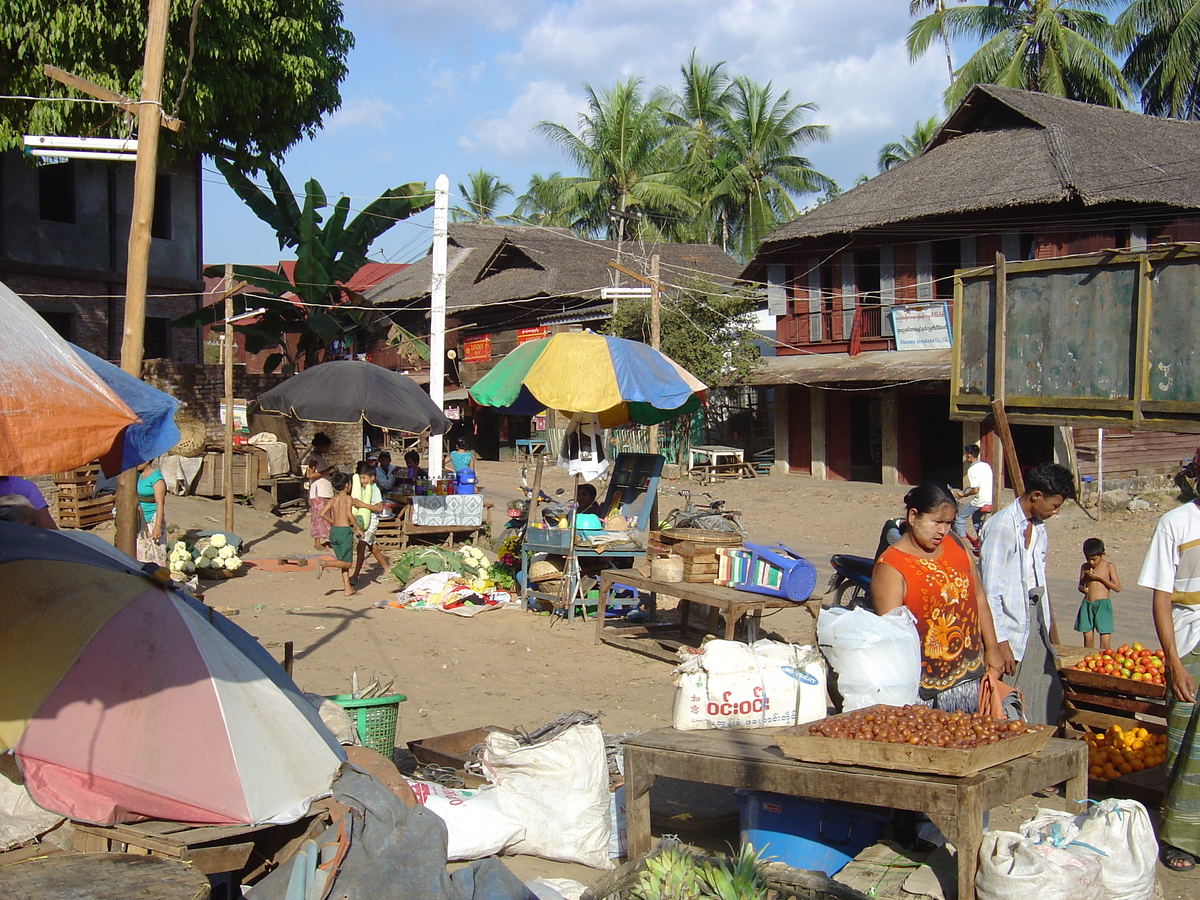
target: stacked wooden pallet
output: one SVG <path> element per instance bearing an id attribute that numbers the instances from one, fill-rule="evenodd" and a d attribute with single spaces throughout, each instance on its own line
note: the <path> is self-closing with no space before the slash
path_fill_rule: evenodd
<path id="1" fill-rule="evenodd" d="M 649 554 L 660 556 L 674 555 L 684 558 L 684 581 L 691 583 L 715 583 L 719 570 L 717 547 L 737 547 L 742 545 L 742 537 L 736 534 L 698 529 L 686 529 L 675 528 L 657 532 L 651 532 L 648 544 Z"/>
<path id="2" fill-rule="evenodd" d="M 59 527 L 77 529 L 90 527 L 113 518 L 114 499 L 112 495 L 93 497 L 100 470 L 98 462 L 69 471 L 56 473 L 52 477 L 56 485 L 56 498 Z"/>

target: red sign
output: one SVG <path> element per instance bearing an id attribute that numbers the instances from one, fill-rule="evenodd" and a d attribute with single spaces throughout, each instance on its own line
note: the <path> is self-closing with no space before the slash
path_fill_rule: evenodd
<path id="1" fill-rule="evenodd" d="M 539 327 L 517 329 L 517 341 L 518 345 L 531 341 L 543 339 L 549 336 L 549 331 L 548 326 L 537 326 Z"/>
<path id="2" fill-rule="evenodd" d="M 471 337 L 463 339 L 464 362 L 469 363 L 489 362 L 491 358 L 491 335 Z"/>

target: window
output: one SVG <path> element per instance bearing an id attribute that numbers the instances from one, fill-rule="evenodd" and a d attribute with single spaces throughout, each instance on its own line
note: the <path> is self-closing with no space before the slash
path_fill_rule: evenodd
<path id="1" fill-rule="evenodd" d="M 73 340 L 72 333 L 72 315 L 70 312 L 60 311 L 37 310 L 38 313 L 55 332 L 65 340 L 69 341 Z"/>
<path id="2" fill-rule="evenodd" d="M 76 202 L 75 167 L 71 161 L 38 167 L 38 178 L 39 216 L 42 220 L 74 224 L 76 220 Z"/>
<path id="3" fill-rule="evenodd" d="M 855 255 L 859 313 L 861 317 L 861 336 L 865 338 L 874 338 L 882 335 L 881 284 L 881 267 L 880 252 L 878 248 L 869 248 L 855 251 Z"/>
<path id="4" fill-rule="evenodd" d="M 171 179 L 169 175 L 160 173 L 156 177 L 154 205 L 151 226 L 151 237 L 166 240 L 170 240 L 172 236 L 171 221 L 171 208 L 172 204 L 171 189 Z"/>
<path id="5" fill-rule="evenodd" d="M 934 282 L 933 289 L 933 298 L 939 300 L 953 300 L 953 278 L 955 270 L 961 267 L 961 244 L 958 238 L 935 241 L 932 246 L 932 257 Z"/>
<path id="6" fill-rule="evenodd" d="M 146 359 L 165 359 L 170 358 L 170 327 L 171 319 L 164 317 L 148 317 L 145 320 L 143 352 Z"/>

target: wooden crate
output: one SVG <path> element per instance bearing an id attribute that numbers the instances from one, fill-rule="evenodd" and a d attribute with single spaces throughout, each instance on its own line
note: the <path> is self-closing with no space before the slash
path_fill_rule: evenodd
<path id="1" fill-rule="evenodd" d="M 1134 717 L 1141 715 L 1149 715 L 1165 720 L 1166 715 L 1165 696 L 1165 687 L 1143 682 L 1136 682 L 1129 679 L 1069 668 L 1060 669 L 1068 712 L 1076 710 L 1086 710 L 1114 715 Z"/>
<path id="2" fill-rule="evenodd" d="M 706 539 L 702 540 L 681 539 L 682 529 L 675 529 L 667 532 L 652 532 L 651 544 L 654 549 L 654 555 L 674 554 L 683 558 L 684 562 L 683 581 L 690 583 L 713 583 L 719 571 L 719 565 L 716 552 L 718 547 L 741 546 L 741 537 L 733 534 L 726 535 L 716 532 L 697 532 Z"/>
<path id="3" fill-rule="evenodd" d="M 94 485 L 100 474 L 100 466 L 97 462 L 88 465 L 82 466 L 72 470 L 56 473 L 51 476 L 52 480 L 61 487 L 65 485 Z"/>
<path id="4" fill-rule="evenodd" d="M 785 755 L 805 762 L 828 763 L 960 777 L 973 774 L 983 770 L 1038 751 L 1046 744 L 1053 732 L 1052 728 L 1044 727 L 1038 732 L 1024 734 L 972 749 L 943 748 L 840 738 L 829 738 L 809 731 L 817 722 L 782 729 L 776 735 L 777 743 Z M 843 717 L 835 716 L 820 722 Z"/>
<path id="5" fill-rule="evenodd" d="M 82 499 L 66 496 L 60 493 L 57 498 L 58 508 L 58 523 L 60 527 L 77 529 L 90 527 L 112 519 L 115 501 L 112 495 L 89 499 Z"/>

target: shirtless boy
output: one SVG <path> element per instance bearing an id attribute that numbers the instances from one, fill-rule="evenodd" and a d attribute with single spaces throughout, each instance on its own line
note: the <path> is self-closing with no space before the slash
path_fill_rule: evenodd
<path id="1" fill-rule="evenodd" d="M 331 523 L 329 539 L 331 547 L 337 558 L 332 561 L 317 559 L 317 579 L 321 577 L 325 568 L 330 567 L 340 569 L 342 574 L 345 596 L 357 594 L 350 582 L 350 576 L 356 535 L 361 534 L 361 530 L 353 514 L 352 501 L 350 490 L 351 478 L 344 473 L 336 472 L 330 478 L 335 495 L 320 514 Z"/>

